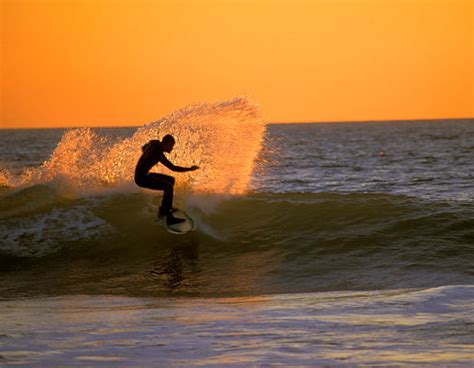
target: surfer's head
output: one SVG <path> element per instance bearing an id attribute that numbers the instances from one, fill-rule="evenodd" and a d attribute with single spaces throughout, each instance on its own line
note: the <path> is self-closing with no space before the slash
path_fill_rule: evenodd
<path id="1" fill-rule="evenodd" d="M 175 140 L 173 136 L 169 134 L 168 134 L 164 136 L 162 140 L 162 148 L 164 152 L 170 153 L 172 150 L 175 144 Z"/>

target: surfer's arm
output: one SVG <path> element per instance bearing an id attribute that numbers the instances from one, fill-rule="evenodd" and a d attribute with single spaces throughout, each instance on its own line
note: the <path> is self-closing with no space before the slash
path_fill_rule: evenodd
<path id="1" fill-rule="evenodd" d="M 199 167 L 195 166 L 188 168 L 175 165 L 168 160 L 164 154 L 161 154 L 160 161 L 164 166 L 171 170 L 175 172 L 182 172 L 193 171 L 197 169 Z"/>

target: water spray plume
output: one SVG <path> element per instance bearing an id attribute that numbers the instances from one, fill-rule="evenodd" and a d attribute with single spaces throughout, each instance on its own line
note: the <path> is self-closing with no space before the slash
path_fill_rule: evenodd
<path id="1" fill-rule="evenodd" d="M 132 181 L 136 163 L 141 153 L 141 146 L 152 139 L 160 139 L 166 134 L 172 134 L 176 139 L 175 149 L 169 156 L 170 160 L 180 166 L 198 165 L 201 169 L 191 173 L 175 174 L 177 187 L 199 193 L 244 194 L 248 189 L 251 178 L 255 160 L 261 148 L 265 127 L 259 108 L 246 98 L 235 98 L 231 100 L 215 103 L 204 103 L 191 105 L 176 111 L 156 121 L 138 128 L 132 137 L 116 141 L 100 135 L 88 128 L 74 129 L 65 133 L 50 157 L 39 167 L 25 171 L 21 176 L 13 178 L 7 173 L 2 176 L 9 186 L 24 186 L 61 180 L 80 190 L 98 189 L 108 186 Z M 160 165 L 159 171 L 170 174 L 168 170 Z"/>

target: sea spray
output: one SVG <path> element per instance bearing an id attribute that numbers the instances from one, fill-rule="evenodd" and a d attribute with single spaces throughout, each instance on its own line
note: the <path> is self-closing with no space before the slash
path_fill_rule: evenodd
<path id="1" fill-rule="evenodd" d="M 110 151 L 110 157 L 123 157 L 123 152 L 134 152 L 149 140 L 159 138 L 166 134 L 172 134 L 176 139 L 177 144 L 170 156 L 170 160 L 180 166 L 187 166 L 198 165 L 200 170 L 182 175 L 176 175 L 177 185 L 198 193 L 241 194 L 246 193 L 250 181 L 255 160 L 261 148 L 265 127 L 259 109 L 246 98 L 236 98 L 232 100 L 210 104 L 197 104 L 183 108 L 159 120 L 141 128 L 129 139 L 122 142 Z M 119 173 L 121 178 L 126 177 L 132 173 L 138 154 L 132 158 L 122 159 L 123 165 L 110 172 Z M 166 168 L 162 171 L 170 173 Z"/>
<path id="2" fill-rule="evenodd" d="M 198 165 L 201 169 L 195 172 L 176 175 L 176 187 L 197 193 L 242 194 L 246 192 L 250 181 L 255 160 L 261 148 L 265 127 L 259 108 L 246 98 L 235 98 L 228 101 L 196 104 L 182 108 L 159 120 L 140 127 L 130 138 L 115 140 L 87 128 L 69 130 L 64 134 L 49 158 L 39 167 L 26 170 L 19 176 L 12 175 L 3 168 L 0 178 L 1 185 L 13 187 L 28 186 L 60 181 L 81 194 L 94 192 L 109 187 L 132 182 L 135 165 L 141 153 L 141 146 L 152 139 L 160 139 L 166 134 L 174 135 L 177 143 L 174 151 L 168 156 L 176 165 L 185 166 Z M 160 166 L 159 171 L 169 173 L 166 168 Z"/>

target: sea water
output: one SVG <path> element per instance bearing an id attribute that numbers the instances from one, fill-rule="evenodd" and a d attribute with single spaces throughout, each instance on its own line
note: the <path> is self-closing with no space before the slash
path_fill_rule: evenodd
<path id="1" fill-rule="evenodd" d="M 0 366 L 243 366 L 474 366 L 474 183 L 474 120 L 267 125 L 257 107 L 243 98 L 219 103 L 193 105 L 138 128 L 0 130 Z M 132 178 L 141 145 L 170 131 L 178 140 L 170 159 L 178 165 L 199 165 L 202 169 L 190 174 L 177 173 L 176 202 L 195 218 L 199 229 L 183 236 L 168 234 L 154 222 L 161 194 L 135 187 Z"/>

